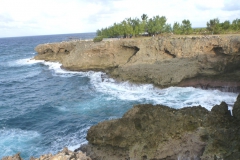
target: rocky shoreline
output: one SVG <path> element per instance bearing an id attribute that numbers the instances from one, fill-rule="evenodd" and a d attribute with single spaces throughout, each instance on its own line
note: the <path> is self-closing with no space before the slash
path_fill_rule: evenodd
<path id="1" fill-rule="evenodd" d="M 87 139 L 89 144 L 81 147 L 80 150 L 86 152 L 88 156 L 95 160 L 103 159 L 108 160 L 112 159 L 127 160 L 145 160 L 149 159 L 153 160 L 183 160 L 188 159 L 199 160 L 197 159 L 206 160 L 219 159 L 229 160 L 240 159 L 240 140 L 240 129 L 239 125 L 240 115 L 240 95 L 239 95 L 233 109 L 233 117 L 231 114 L 226 103 L 223 102 L 219 105 L 214 106 L 210 112 L 201 106 L 188 107 L 180 109 L 175 109 L 160 105 L 153 105 L 147 104 L 135 106 L 126 113 L 119 119 L 102 122 L 90 128 L 87 135 Z"/>
<path id="2" fill-rule="evenodd" d="M 153 105 L 149 104 L 137 105 L 125 113 L 122 118 L 101 122 L 91 127 L 88 132 L 87 136 L 88 144 L 82 146 L 73 152 L 68 150 L 67 147 L 55 155 L 50 154 L 44 155 L 38 158 L 31 158 L 31 160 L 114 160 L 189 160 L 187 159 L 195 160 L 235 160 L 240 159 L 240 93 L 233 107 L 232 113 L 228 110 L 228 106 L 224 101 L 220 105 L 216 105 L 209 111 L 203 107 L 199 106 L 188 107 L 180 109 L 175 109 L 161 105 Z M 16 155 L 2 158 L 2 160 L 22 160 L 19 153 Z"/>
<path id="3" fill-rule="evenodd" d="M 56 43 L 38 45 L 35 49 L 38 54 L 33 59 L 60 62 L 65 69 L 76 71 L 86 71 L 90 70 L 103 71 L 112 77 L 121 81 L 130 81 L 136 83 L 150 83 L 162 88 L 172 86 L 187 86 L 200 87 L 206 89 L 211 88 L 240 93 L 240 35 L 233 36 L 212 36 L 190 37 L 158 37 L 143 39 L 133 39 L 109 41 L 105 41 L 97 43 L 82 41 L 75 41 Z M 64 159 L 101 160 L 99 159 L 110 160 L 114 159 L 121 160 L 170 160 L 174 159 L 183 160 L 187 159 L 202 160 L 214 159 L 215 160 L 222 159 L 227 160 L 240 159 L 240 94 L 233 107 L 232 113 L 228 110 L 228 106 L 224 101 L 219 105 L 213 106 L 211 112 L 200 106 L 187 107 L 180 109 L 175 109 L 160 105 L 153 105 L 149 104 L 137 105 L 124 114 L 122 118 L 103 122 L 91 127 L 88 132 L 87 137 L 89 143 L 72 152 L 65 149 L 55 155 L 44 155 L 39 158 L 32 158 L 32 160 Z M 5 157 L 2 160 L 18 160 L 22 158 L 17 153 L 15 156 Z"/>
<path id="4" fill-rule="evenodd" d="M 86 41 L 74 41 L 58 43 L 44 44 L 38 45 L 35 49 L 38 54 L 34 58 L 38 60 L 56 61 L 61 63 L 64 69 L 76 71 L 89 71 L 87 70 L 103 71 L 112 77 L 121 81 L 130 81 L 136 83 L 150 83 L 162 88 L 172 86 L 190 86 L 206 88 L 216 88 L 222 90 L 226 90 L 238 92 L 240 91 L 240 64 L 240 35 L 235 35 L 233 36 L 219 36 L 183 37 L 176 37 L 172 36 L 168 37 L 157 37 L 145 39 L 130 39 L 110 41 L 105 41 L 97 43 Z"/>

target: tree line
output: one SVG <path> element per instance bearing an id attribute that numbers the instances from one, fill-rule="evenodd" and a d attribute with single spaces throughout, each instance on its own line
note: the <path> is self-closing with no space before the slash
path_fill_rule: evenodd
<path id="1" fill-rule="evenodd" d="M 205 33 L 212 34 L 217 34 L 234 32 L 235 33 L 240 31 L 240 19 L 236 19 L 231 22 L 227 20 L 221 23 L 220 22 L 218 18 L 212 19 L 208 22 L 205 24 L 208 25 L 204 28 L 192 28 L 192 24 L 191 23 L 188 19 L 184 19 L 181 23 L 177 22 L 174 22 L 173 27 L 172 25 L 167 23 L 167 19 L 164 15 L 160 17 L 159 15 L 148 18 L 147 14 L 142 14 L 141 19 L 137 18 L 127 18 L 122 21 L 119 23 L 115 23 L 112 25 L 108 27 L 100 29 L 97 30 L 97 36 L 100 36 L 105 38 L 112 37 L 128 37 L 144 35 L 148 35 L 150 36 L 159 34 L 163 33 L 184 34 L 182 35 L 195 34 L 201 34 Z"/>

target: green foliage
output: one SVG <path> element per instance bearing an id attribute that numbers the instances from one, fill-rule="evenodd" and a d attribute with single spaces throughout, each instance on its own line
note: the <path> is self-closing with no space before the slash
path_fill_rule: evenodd
<path id="1" fill-rule="evenodd" d="M 218 18 L 214 18 L 216 19 L 213 19 L 208 22 L 207 23 L 207 29 L 213 33 L 211 34 L 216 34 L 220 33 L 220 23 Z"/>
<path id="2" fill-rule="evenodd" d="M 186 19 L 182 20 L 181 24 L 177 22 L 174 22 L 173 27 L 169 24 L 165 23 L 167 22 L 167 18 L 164 16 L 154 16 L 151 18 L 148 17 L 147 14 L 142 14 L 141 19 L 137 18 L 127 18 L 121 22 L 119 23 L 115 23 L 111 26 L 97 30 L 97 36 L 100 36 L 104 38 L 119 37 L 127 37 L 138 36 L 146 32 L 150 35 L 173 32 L 175 34 L 208 34 L 231 33 L 236 33 L 240 31 L 240 19 L 236 19 L 231 22 L 227 20 L 222 23 L 221 24 L 218 18 L 212 19 L 208 22 L 207 23 L 207 27 L 205 28 L 197 28 L 193 29 L 190 20 Z"/>
<path id="3" fill-rule="evenodd" d="M 216 19 L 212 19 L 208 22 L 207 23 L 207 30 L 211 32 L 213 34 L 231 33 L 236 33 L 240 31 L 240 20 L 238 19 L 233 20 L 232 23 L 228 20 L 226 20 L 222 23 L 221 24 L 218 18 L 214 18 Z"/>
<path id="4" fill-rule="evenodd" d="M 147 14 L 143 14 L 141 17 L 142 21 L 147 21 L 148 17 Z"/>
<path id="5" fill-rule="evenodd" d="M 163 33 L 166 26 L 166 22 L 167 20 L 165 16 L 159 17 L 160 16 L 155 16 L 152 18 L 150 18 L 147 24 L 147 32 L 151 35 L 162 33 Z"/>
<path id="6" fill-rule="evenodd" d="M 181 34 L 182 32 L 180 24 L 177 22 L 175 22 L 173 26 L 173 33 L 176 34 Z"/>
<path id="7" fill-rule="evenodd" d="M 231 27 L 234 31 L 239 31 L 240 29 L 240 19 L 236 19 L 234 20 L 233 21 Z"/>
<path id="8" fill-rule="evenodd" d="M 102 38 L 104 37 L 98 36 L 94 38 L 93 41 L 94 42 L 100 42 L 104 39 Z"/>
<path id="9" fill-rule="evenodd" d="M 192 33 L 192 29 L 191 24 L 189 20 L 185 20 L 185 18 L 182 22 L 181 26 L 182 34 L 187 34 L 187 35 Z"/>
<path id="10" fill-rule="evenodd" d="M 173 33 L 176 34 L 190 34 L 194 31 L 193 30 L 191 26 L 191 24 L 189 20 L 186 20 L 184 19 L 181 24 L 181 25 L 177 22 L 174 23 L 173 28 Z"/>

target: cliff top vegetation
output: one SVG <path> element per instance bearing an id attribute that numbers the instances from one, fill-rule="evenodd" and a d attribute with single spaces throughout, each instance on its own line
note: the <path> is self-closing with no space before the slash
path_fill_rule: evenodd
<path id="1" fill-rule="evenodd" d="M 122 21 L 118 23 L 114 23 L 114 24 L 108 27 L 100 29 L 97 30 L 97 36 L 100 36 L 106 38 L 122 38 L 144 36 L 152 36 L 164 33 L 169 33 L 177 35 L 188 35 L 193 34 L 197 35 L 216 34 L 225 34 L 240 33 L 240 19 L 236 19 L 231 22 L 229 20 L 223 21 L 225 22 L 220 22 L 218 18 L 212 19 L 211 19 L 207 22 L 206 23 L 206 27 L 198 28 L 192 28 L 192 25 L 189 19 L 183 19 L 181 23 L 177 22 L 174 22 L 173 27 L 171 24 L 167 23 L 167 18 L 164 16 L 160 16 L 158 15 L 151 18 L 148 18 L 147 14 L 143 14 L 140 19 L 136 17 L 137 18 L 127 18 Z"/>

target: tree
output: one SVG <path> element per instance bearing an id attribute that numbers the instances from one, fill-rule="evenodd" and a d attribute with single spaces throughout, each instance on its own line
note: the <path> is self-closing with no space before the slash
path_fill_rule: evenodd
<path id="1" fill-rule="evenodd" d="M 236 31 L 240 30 L 240 19 L 236 19 L 232 21 L 232 23 L 231 28 Z"/>
<path id="2" fill-rule="evenodd" d="M 191 34 L 192 33 L 192 29 L 191 24 L 189 20 L 184 19 L 182 22 L 181 26 L 182 34 Z"/>
<path id="3" fill-rule="evenodd" d="M 150 35 L 157 34 L 164 32 L 165 27 L 166 23 L 167 20 L 165 16 L 159 17 L 160 16 L 155 16 L 152 18 L 150 18 L 147 24 L 147 31 Z"/>
<path id="4" fill-rule="evenodd" d="M 102 36 L 102 31 L 98 29 L 96 32 L 97 36 Z"/>
<path id="5" fill-rule="evenodd" d="M 147 21 L 148 17 L 147 14 L 143 14 L 141 17 L 142 21 Z"/>
<path id="6" fill-rule="evenodd" d="M 221 28 L 226 31 L 227 30 L 229 30 L 231 26 L 230 21 L 227 20 L 222 23 L 221 24 Z"/>
<path id="7" fill-rule="evenodd" d="M 133 34 L 133 29 L 131 25 L 130 24 L 129 19 L 127 19 L 121 22 L 121 24 L 123 29 L 123 33 L 125 37 L 127 37 L 132 34 Z"/>
<path id="8" fill-rule="evenodd" d="M 181 28 L 180 24 L 177 22 L 175 22 L 173 26 L 173 33 L 176 34 L 181 34 L 182 31 Z"/>
<path id="9" fill-rule="evenodd" d="M 213 19 L 208 22 L 207 23 L 207 29 L 213 33 L 211 34 L 216 34 L 220 32 L 220 25 L 219 20 L 220 19 L 217 18 Z"/>
<path id="10" fill-rule="evenodd" d="M 172 29 L 171 24 L 166 24 L 164 27 L 164 32 L 170 33 L 171 31 L 172 33 Z"/>

